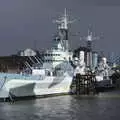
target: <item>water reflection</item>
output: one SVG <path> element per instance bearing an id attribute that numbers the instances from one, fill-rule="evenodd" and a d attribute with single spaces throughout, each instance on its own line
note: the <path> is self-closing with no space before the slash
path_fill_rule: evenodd
<path id="1" fill-rule="evenodd" d="M 69 120 L 80 120 L 78 119 L 87 120 L 111 120 L 115 119 L 118 120 L 120 117 L 119 111 L 120 109 L 120 97 L 115 97 L 115 96 L 119 95 L 120 92 L 114 92 L 116 93 L 110 92 L 106 93 L 103 93 L 99 95 L 93 96 L 62 96 L 46 98 L 39 99 L 35 100 L 23 101 L 18 101 L 12 104 L 8 103 L 0 103 L 0 112 L 1 110 L 0 120 L 24 120 L 62 120 L 60 119 Z M 113 96 L 114 94 L 114 98 Z"/>

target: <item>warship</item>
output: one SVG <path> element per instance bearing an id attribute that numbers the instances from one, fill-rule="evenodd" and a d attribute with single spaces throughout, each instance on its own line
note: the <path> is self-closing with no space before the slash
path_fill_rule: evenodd
<path id="1" fill-rule="evenodd" d="M 67 14 L 65 8 L 64 15 L 63 14 L 58 20 L 53 21 L 58 24 L 57 25 L 57 33 L 54 37 L 53 40 L 53 44 L 51 48 L 46 50 L 44 53 L 44 61 L 42 61 L 42 65 L 40 64 L 36 64 L 32 66 L 31 67 L 28 63 L 28 67 L 24 72 L 23 70 L 20 74 L 10 73 L 0 73 L 0 99 L 4 99 L 5 101 L 8 97 L 12 100 L 14 98 L 33 97 L 37 97 L 41 96 L 59 94 L 63 94 L 70 93 L 71 91 L 70 87 L 72 83 L 74 77 L 77 73 L 84 74 L 86 70 L 86 66 L 84 60 L 84 51 L 80 51 L 79 56 L 81 57 L 77 58 L 78 57 L 73 58 L 73 53 L 74 52 L 70 51 L 69 44 L 69 39 L 68 34 L 69 36 L 69 29 L 68 31 L 69 24 L 73 23 L 75 21 L 70 21 Z M 99 81 L 103 81 L 103 76 L 105 75 L 102 75 L 102 77 L 96 77 Z M 105 70 L 101 68 L 103 71 Z M 104 64 L 106 64 L 105 61 Z M 100 70 L 101 69 L 97 70 L 100 71 Z"/>

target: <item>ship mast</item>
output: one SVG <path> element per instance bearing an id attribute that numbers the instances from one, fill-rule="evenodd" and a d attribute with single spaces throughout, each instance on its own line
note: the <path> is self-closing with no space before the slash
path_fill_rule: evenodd
<path id="1" fill-rule="evenodd" d="M 69 50 L 68 36 L 68 24 L 70 24 L 74 22 L 76 20 L 70 21 L 68 17 L 70 16 L 67 15 L 67 11 L 65 7 L 64 13 L 65 14 L 58 18 L 60 19 L 56 20 L 55 21 L 56 24 L 57 22 L 59 34 L 60 39 L 63 44 L 64 50 Z"/>
<path id="2" fill-rule="evenodd" d="M 87 47 L 91 52 L 92 50 L 92 42 L 93 40 L 97 40 L 101 38 L 98 36 L 94 36 L 92 31 L 91 30 L 91 26 L 89 26 L 88 31 L 88 35 L 87 36 L 82 38 L 83 39 L 87 41 Z"/>

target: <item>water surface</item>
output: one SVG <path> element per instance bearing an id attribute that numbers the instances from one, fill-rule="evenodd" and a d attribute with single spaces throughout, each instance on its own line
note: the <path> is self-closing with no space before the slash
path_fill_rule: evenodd
<path id="1" fill-rule="evenodd" d="M 119 120 L 120 118 L 120 91 L 116 91 L 112 92 L 100 93 L 99 95 L 93 96 L 69 96 L 69 95 L 53 97 L 38 99 L 34 100 L 22 101 L 18 101 L 12 104 L 10 103 L 0 103 L 0 120 Z"/>

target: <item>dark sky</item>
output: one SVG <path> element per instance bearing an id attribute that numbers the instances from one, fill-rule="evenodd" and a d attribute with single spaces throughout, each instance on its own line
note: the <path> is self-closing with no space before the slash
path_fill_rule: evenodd
<path id="1" fill-rule="evenodd" d="M 101 35 L 99 34 L 104 33 L 104 37 L 100 40 L 96 41 L 94 41 L 94 48 L 101 51 L 105 51 L 106 55 L 109 52 L 114 52 L 119 54 L 120 50 L 120 1 L 118 0 L 0 0 L 0 55 L 8 55 L 16 53 L 19 50 L 27 48 L 34 48 L 36 43 L 37 50 L 38 49 L 49 48 L 51 45 L 51 43 L 53 35 L 56 31 L 56 25 L 52 23 L 52 21 L 64 12 L 64 8 L 68 8 L 68 12 L 71 16 L 71 19 L 76 18 L 74 19 L 79 19 L 79 20 L 72 24 L 71 27 L 71 34 L 73 34 L 77 32 L 80 32 L 81 36 L 83 36 L 87 34 L 87 28 L 90 23 L 93 27 L 93 31 L 95 31 L 97 35 Z M 70 36 L 70 43 L 72 44 L 72 48 L 77 48 L 81 43 L 80 39 L 79 41 L 79 36 Z"/>

